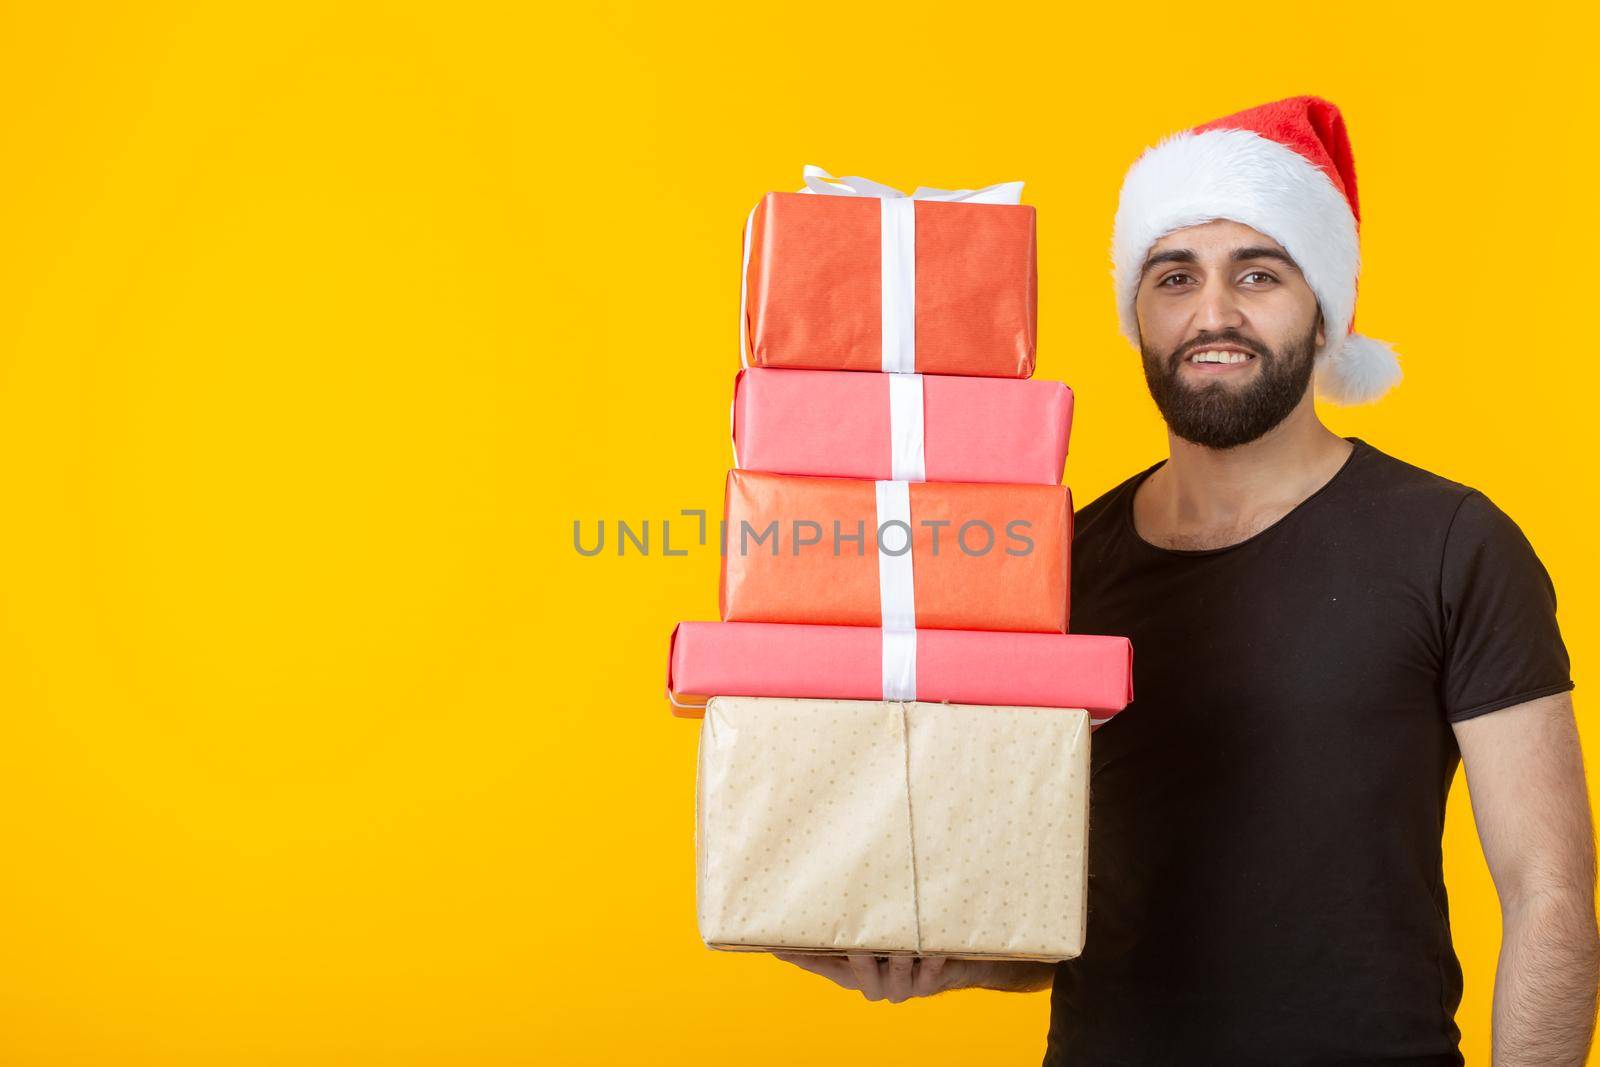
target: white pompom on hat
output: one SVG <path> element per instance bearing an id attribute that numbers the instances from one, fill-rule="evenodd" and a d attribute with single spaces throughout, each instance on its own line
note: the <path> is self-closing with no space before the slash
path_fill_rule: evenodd
<path id="1" fill-rule="evenodd" d="M 1172 231 L 1223 218 L 1245 224 L 1276 240 L 1298 264 L 1323 313 L 1324 343 L 1316 356 L 1317 395 L 1345 405 L 1376 401 L 1402 377 L 1397 355 L 1385 343 L 1354 334 L 1354 312 L 1360 264 L 1358 195 L 1351 147 L 1342 116 L 1335 104 L 1314 96 L 1299 96 L 1255 107 L 1170 136 L 1145 151 L 1127 172 L 1121 191 L 1113 238 L 1114 272 L 1122 331 L 1137 347 L 1139 339 L 1135 302 L 1144 261 L 1155 242 Z"/>

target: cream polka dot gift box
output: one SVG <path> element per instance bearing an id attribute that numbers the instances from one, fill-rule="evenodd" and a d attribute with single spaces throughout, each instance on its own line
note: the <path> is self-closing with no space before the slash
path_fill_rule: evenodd
<path id="1" fill-rule="evenodd" d="M 1059 960 L 1080 954 L 1084 941 L 1090 719 L 1086 710 L 916 702 L 715 696 L 706 707 L 700 742 L 696 806 L 697 902 L 700 934 L 709 947 L 728 950 L 935 955 L 989 959 Z"/>

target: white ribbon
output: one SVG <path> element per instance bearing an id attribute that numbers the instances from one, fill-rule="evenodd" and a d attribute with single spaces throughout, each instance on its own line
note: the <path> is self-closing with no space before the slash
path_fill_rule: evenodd
<path id="1" fill-rule="evenodd" d="M 898 480 L 880 480 L 875 482 L 881 624 L 885 629 L 913 629 L 916 623 L 911 542 L 911 530 L 908 482 Z M 889 552 L 890 542 L 900 541 L 902 536 L 904 550 L 897 553 Z M 892 523 L 905 531 L 899 538 L 884 529 Z"/>
<path id="2" fill-rule="evenodd" d="M 888 377 L 890 406 L 891 478 L 895 480 L 921 482 L 926 481 L 925 464 L 924 391 L 922 374 L 890 373 Z"/>
<path id="3" fill-rule="evenodd" d="M 883 372 L 912 373 L 916 371 L 915 314 L 916 298 L 915 203 L 910 198 L 880 200 L 881 235 L 880 242 L 880 312 L 881 349 L 880 368 Z"/>
<path id="4" fill-rule="evenodd" d="M 914 200 L 987 204 L 1019 204 L 1024 182 L 1002 182 L 979 189 L 948 190 L 919 186 L 909 197 L 898 189 L 857 176 L 836 178 L 818 166 L 807 165 L 803 168 L 804 186 L 798 193 L 878 198 L 881 203 L 881 370 L 888 372 L 915 372 L 915 215 Z M 747 316 L 748 270 L 754 209 L 744 227 L 740 306 L 740 338 L 741 366 L 749 366 Z"/>
<path id="5" fill-rule="evenodd" d="M 901 480 L 881 480 L 875 482 L 882 650 L 882 691 L 884 700 L 916 700 L 916 617 L 912 554 L 911 520 L 908 482 Z M 903 550 L 897 554 L 887 550 L 893 533 L 885 530 L 887 524 L 903 525 Z"/>
<path id="6" fill-rule="evenodd" d="M 905 630 L 882 629 L 881 633 L 882 639 L 882 699 L 893 701 L 913 701 L 917 700 L 916 679 L 917 633 L 915 629 Z"/>

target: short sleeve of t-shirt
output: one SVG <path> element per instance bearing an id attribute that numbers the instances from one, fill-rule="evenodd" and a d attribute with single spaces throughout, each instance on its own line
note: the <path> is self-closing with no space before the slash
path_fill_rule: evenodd
<path id="1" fill-rule="evenodd" d="M 1444 649 L 1441 696 L 1447 720 L 1455 722 L 1572 688 L 1569 658 L 1557 624 L 1555 587 L 1542 563 L 1518 525 L 1482 493 L 1474 490 L 1462 499 L 1447 533 L 1441 570 Z"/>

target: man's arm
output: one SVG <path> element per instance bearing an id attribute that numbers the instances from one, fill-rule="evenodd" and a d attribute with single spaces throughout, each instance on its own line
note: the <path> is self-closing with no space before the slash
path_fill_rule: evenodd
<path id="1" fill-rule="evenodd" d="M 1500 901 L 1503 928 L 1493 1007 L 1493 1064 L 1497 1067 L 1584 1064 L 1593 1034 L 1600 960 L 1595 908 L 1595 844 L 1584 772 L 1570 693 L 1562 693 L 1455 723 L 1479 836 Z"/>
<path id="2" fill-rule="evenodd" d="M 847 989 L 859 991 L 869 1001 L 886 1000 L 893 1003 L 962 988 L 982 988 L 1013 992 L 1029 992 L 1050 989 L 1056 966 L 1051 963 L 1016 961 L 979 961 L 952 959 L 945 957 L 891 957 L 881 962 L 873 955 L 834 956 L 798 953 L 774 953 L 778 958 L 824 977 Z"/>

